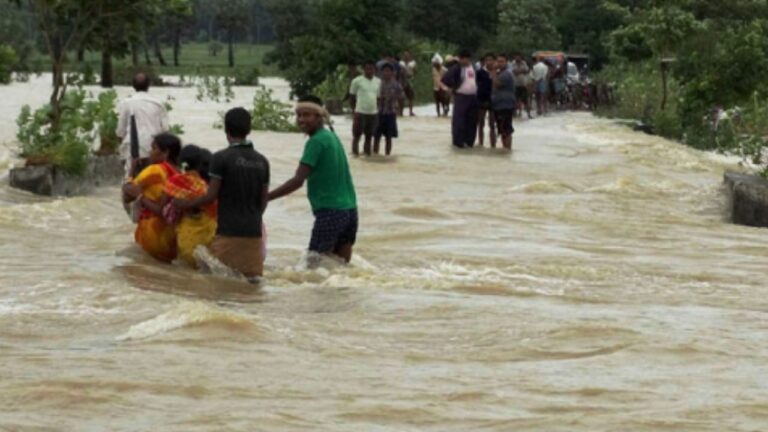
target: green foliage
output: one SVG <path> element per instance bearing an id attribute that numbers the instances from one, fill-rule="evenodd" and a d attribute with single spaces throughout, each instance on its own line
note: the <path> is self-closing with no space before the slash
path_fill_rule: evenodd
<path id="1" fill-rule="evenodd" d="M 521 52 L 529 55 L 537 50 L 559 50 L 562 46 L 561 38 L 555 25 L 557 10 L 552 0 L 501 0 L 499 6 L 499 28 L 505 29 L 499 33 L 496 44 L 499 50 L 514 52 Z"/>
<path id="2" fill-rule="evenodd" d="M 117 152 L 121 141 L 116 134 L 118 123 L 118 117 L 115 109 L 117 102 L 117 94 L 114 90 L 100 93 L 97 99 L 98 104 L 96 114 L 96 121 L 98 125 L 100 144 L 99 154 L 113 154 Z"/>
<path id="3" fill-rule="evenodd" d="M 12 80 L 12 69 L 18 60 L 16 53 L 13 48 L 7 45 L 0 45 L 0 84 L 9 84 Z"/>
<path id="4" fill-rule="evenodd" d="M 17 120 L 19 128 L 17 136 L 21 144 L 21 156 L 28 160 L 53 164 L 72 174 L 81 175 L 85 173 L 92 144 L 98 131 L 97 125 L 103 110 L 114 98 L 107 96 L 100 100 L 89 99 L 87 93 L 81 89 L 67 91 L 62 98 L 60 107 L 61 111 L 58 124 L 53 121 L 55 117 L 53 107 L 47 104 L 33 112 L 28 105 L 24 106 Z"/>
<path id="5" fill-rule="evenodd" d="M 273 91 L 262 87 L 261 89 L 257 90 L 253 103 L 253 109 L 251 110 L 252 120 L 252 129 L 279 132 L 298 132 L 299 129 L 294 120 L 294 115 L 291 105 L 282 102 L 273 98 Z"/>
<path id="6" fill-rule="evenodd" d="M 324 100 L 337 99 L 344 99 L 349 89 L 350 82 L 350 77 L 348 67 L 340 65 L 333 73 L 329 74 L 323 82 L 314 89 L 312 93 Z"/>
<path id="7" fill-rule="evenodd" d="M 701 118 L 716 105 L 727 109 L 750 101 L 754 93 L 766 94 L 768 90 L 768 82 L 764 78 L 768 65 L 768 24 L 764 21 L 756 21 L 724 33 L 703 33 L 685 45 L 686 55 L 680 57 L 673 73 L 682 85 L 683 108 L 682 113 L 686 127 L 698 127 L 701 123 Z"/>
<path id="8" fill-rule="evenodd" d="M 466 49 L 474 50 L 492 43 L 498 30 L 503 30 L 498 33 L 506 33 L 509 29 L 503 24 L 499 25 L 499 15 L 509 11 L 502 0 L 476 0 L 472 1 L 460 0 L 409 0 L 404 3 L 403 18 L 407 31 L 422 39 L 437 40 Z"/>
<path id="9" fill-rule="evenodd" d="M 341 65 L 362 63 L 366 59 L 377 59 L 384 53 L 395 53 L 403 44 L 395 40 L 403 35 L 398 28 L 402 10 L 400 2 L 386 2 L 378 0 L 328 0 L 321 2 L 312 2 L 305 0 L 292 0 L 272 3 L 271 8 L 282 41 L 269 57 L 271 61 L 277 63 L 285 72 L 295 94 L 303 95 L 311 91 L 325 80 L 327 75 Z"/>
<path id="10" fill-rule="evenodd" d="M 146 65 L 140 66 L 135 66 L 128 64 L 119 63 L 115 65 L 114 71 L 115 83 L 118 85 L 131 86 L 135 75 L 140 72 L 145 74 L 149 77 L 152 86 L 162 86 L 166 85 L 162 78 L 155 68 Z"/>
<path id="11" fill-rule="evenodd" d="M 260 74 L 261 74 L 259 67 L 240 67 L 236 69 L 234 76 L 234 85 L 239 86 L 257 86 L 259 83 Z"/>
<path id="12" fill-rule="evenodd" d="M 195 79 L 196 83 L 197 93 L 196 99 L 201 102 L 207 99 L 211 101 L 220 102 L 223 100 L 228 103 L 235 97 L 233 89 L 234 79 L 227 76 L 222 77 L 216 76 L 203 75 Z"/>

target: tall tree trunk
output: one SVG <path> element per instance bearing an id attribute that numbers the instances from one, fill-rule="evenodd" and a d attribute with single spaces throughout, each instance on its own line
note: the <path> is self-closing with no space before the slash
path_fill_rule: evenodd
<path id="1" fill-rule="evenodd" d="M 228 57 L 229 67 L 232 68 L 235 66 L 234 53 L 234 34 L 231 30 L 229 31 L 228 32 Z"/>
<path id="2" fill-rule="evenodd" d="M 131 49 L 132 65 L 135 67 L 139 65 L 139 50 L 138 43 L 136 42 L 132 42 L 131 45 Z"/>
<path id="3" fill-rule="evenodd" d="M 181 31 L 178 27 L 174 31 L 173 55 L 174 57 L 174 66 L 178 67 L 180 64 L 179 60 L 181 48 L 180 38 L 181 36 Z"/>
<path id="4" fill-rule="evenodd" d="M 145 62 L 148 65 L 152 65 L 152 62 L 150 54 L 148 45 L 145 43 L 143 47 L 144 48 Z"/>
<path id="5" fill-rule="evenodd" d="M 85 58 L 85 50 L 82 46 L 78 48 L 77 53 L 77 59 L 78 63 L 80 63 L 84 62 Z"/>
<path id="6" fill-rule="evenodd" d="M 167 66 L 167 63 L 164 58 L 162 52 L 158 37 L 154 35 L 153 40 L 154 53 L 157 59 L 159 64 L 162 66 Z"/>
<path id="7" fill-rule="evenodd" d="M 113 88 L 113 74 L 112 51 L 111 46 L 107 43 L 102 51 L 101 66 L 101 87 L 106 88 Z"/>

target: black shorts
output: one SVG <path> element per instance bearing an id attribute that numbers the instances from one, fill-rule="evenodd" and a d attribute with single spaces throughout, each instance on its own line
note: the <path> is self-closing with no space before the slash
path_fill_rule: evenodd
<path id="1" fill-rule="evenodd" d="M 528 88 L 524 86 L 519 86 L 515 88 L 516 100 L 518 101 L 522 101 L 523 103 L 527 103 L 529 95 Z"/>
<path id="2" fill-rule="evenodd" d="M 383 136 L 386 138 L 398 138 L 399 133 L 396 114 L 380 114 L 379 117 L 378 126 L 376 134 L 376 138 L 380 138 Z"/>
<path id="3" fill-rule="evenodd" d="M 478 100 L 479 105 L 479 109 L 483 111 L 491 111 L 492 109 L 492 101 L 490 100 Z"/>
<path id="4" fill-rule="evenodd" d="M 503 109 L 494 111 L 495 120 L 496 120 L 498 134 L 502 136 L 508 136 L 514 133 L 513 121 L 514 111 L 513 109 Z"/>
<path id="5" fill-rule="evenodd" d="M 319 210 L 315 212 L 315 221 L 309 247 L 309 251 L 320 253 L 332 253 L 341 245 L 355 245 L 358 227 L 358 213 L 356 209 L 351 210 Z"/>
<path id="6" fill-rule="evenodd" d="M 404 93 L 407 99 L 412 101 L 415 97 L 415 93 L 412 85 L 410 84 L 409 84 L 404 87 Z"/>
<path id="7" fill-rule="evenodd" d="M 376 132 L 378 125 L 378 114 L 370 114 L 372 115 L 356 113 L 354 118 L 353 127 L 353 137 L 359 137 L 363 135 L 367 137 L 373 136 Z"/>

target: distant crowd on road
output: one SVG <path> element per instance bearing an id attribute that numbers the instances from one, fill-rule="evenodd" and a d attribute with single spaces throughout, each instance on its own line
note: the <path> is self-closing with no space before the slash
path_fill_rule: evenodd
<path id="1" fill-rule="evenodd" d="M 475 63 L 470 52 L 464 50 L 456 57 L 449 55 L 444 58 L 439 54 L 432 56 L 432 72 L 433 94 L 437 117 L 448 116 L 452 108 L 452 144 L 458 148 L 474 147 L 475 143 L 484 146 L 486 139 L 485 129 L 488 125 L 488 144 L 494 149 L 499 141 L 504 149 L 512 151 L 513 119 L 525 115 L 532 120 L 534 107 L 537 116 L 542 116 L 556 109 L 579 109 L 590 105 L 588 69 L 584 66 L 581 70 L 574 63 L 555 53 L 535 54 L 529 63 L 521 54 L 513 55 L 488 53 Z M 406 103 L 412 117 L 415 94 L 413 82 L 417 65 L 411 52 L 406 50 L 401 59 L 392 55 L 385 55 L 381 60 L 364 62 L 362 74 L 352 79 L 348 96 L 354 115 L 352 130 L 352 153 L 356 156 L 361 155 L 359 142 L 363 141 L 363 155 L 380 154 L 380 142 L 383 137 L 386 143 L 384 154 L 390 155 L 392 151 L 392 140 L 399 137 L 397 118 L 404 114 Z"/>

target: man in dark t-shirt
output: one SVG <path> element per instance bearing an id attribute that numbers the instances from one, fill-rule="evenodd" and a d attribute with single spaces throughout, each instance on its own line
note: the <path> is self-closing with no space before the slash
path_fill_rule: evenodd
<path id="1" fill-rule="evenodd" d="M 251 116 L 244 108 L 235 108 L 225 114 L 225 129 L 229 143 L 229 147 L 214 154 L 210 169 L 211 181 L 208 194 L 196 200 L 190 201 L 175 200 L 174 205 L 181 209 L 201 207 L 218 199 L 218 226 L 216 235 L 210 247 L 211 253 L 225 265 L 251 279 L 262 277 L 265 252 L 262 236 L 263 229 L 262 218 L 267 205 L 268 189 L 270 178 L 270 167 L 267 159 L 253 148 L 253 144 L 246 139 L 251 130 Z"/>

